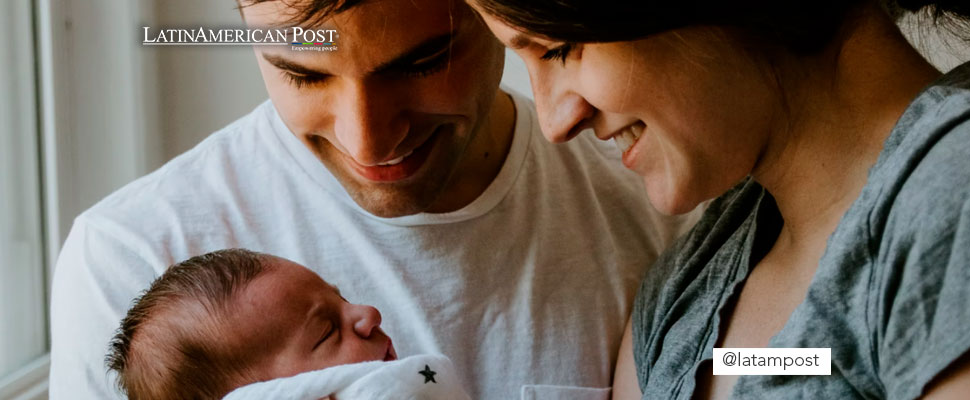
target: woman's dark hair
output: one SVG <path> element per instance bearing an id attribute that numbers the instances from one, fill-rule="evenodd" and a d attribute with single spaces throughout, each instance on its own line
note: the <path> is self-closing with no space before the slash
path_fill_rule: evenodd
<path id="1" fill-rule="evenodd" d="M 838 32 L 847 16 L 867 0 L 819 0 L 815 1 L 753 0 L 732 1 L 726 0 L 531 0 L 472 0 L 488 13 L 509 25 L 552 40 L 581 43 L 635 40 L 673 29 L 701 25 L 737 28 L 763 40 L 771 41 L 797 53 L 810 53 L 825 47 Z M 887 9 L 917 11 L 929 6 L 935 16 L 970 16 L 967 0 L 924 1 L 912 0 L 885 0 Z"/>

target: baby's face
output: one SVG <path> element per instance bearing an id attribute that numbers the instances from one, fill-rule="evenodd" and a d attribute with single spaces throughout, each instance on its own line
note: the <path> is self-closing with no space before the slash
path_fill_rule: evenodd
<path id="1" fill-rule="evenodd" d="M 374 307 L 348 303 L 335 288 L 308 269 L 285 259 L 271 257 L 263 262 L 272 263 L 271 268 L 246 285 L 233 299 L 229 314 L 221 331 L 228 333 L 229 337 L 218 338 L 236 351 L 249 351 L 255 356 L 253 366 L 262 379 L 284 377 L 337 365 L 379 360 L 395 360 L 396 355 L 389 337 L 380 329 L 381 315 Z"/>

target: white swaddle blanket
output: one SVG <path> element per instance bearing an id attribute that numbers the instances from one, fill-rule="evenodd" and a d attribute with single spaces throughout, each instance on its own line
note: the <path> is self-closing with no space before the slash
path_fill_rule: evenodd
<path id="1" fill-rule="evenodd" d="M 377 399 L 398 400 L 471 400 L 462 388 L 453 365 L 448 358 L 438 355 L 416 355 L 399 360 L 386 362 L 378 361 L 335 366 L 321 370 L 307 372 L 294 376 L 256 383 L 241 387 L 233 391 L 222 399 L 226 400 L 253 400 L 260 399 L 317 400 L 333 395 L 336 400 Z"/>

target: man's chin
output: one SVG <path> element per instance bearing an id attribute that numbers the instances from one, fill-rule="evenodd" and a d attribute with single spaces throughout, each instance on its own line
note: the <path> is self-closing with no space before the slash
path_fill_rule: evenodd
<path id="1" fill-rule="evenodd" d="M 377 217 L 390 218 L 411 215 L 428 211 L 434 207 L 440 198 L 448 195 L 456 168 L 463 150 L 452 146 L 438 145 L 413 175 L 395 182 L 378 182 L 367 179 L 345 165 L 328 165 L 331 171 L 357 205 Z"/>
<path id="2" fill-rule="evenodd" d="M 369 190 L 365 193 L 350 193 L 353 200 L 364 210 L 378 217 L 385 218 L 391 218 L 412 215 L 427 211 L 432 205 L 434 198 L 428 193 L 406 193 L 402 191 L 391 191 Z"/>

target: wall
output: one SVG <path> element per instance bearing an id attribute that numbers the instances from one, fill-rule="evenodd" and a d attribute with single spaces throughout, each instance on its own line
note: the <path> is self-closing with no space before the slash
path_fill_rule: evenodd
<path id="1" fill-rule="evenodd" d="M 156 110 L 157 130 L 161 157 L 150 162 L 156 166 L 190 148 L 207 135 L 247 113 L 268 97 L 258 70 L 253 50 L 247 46 L 143 46 L 139 51 L 155 79 L 145 99 L 154 103 L 148 106 Z M 146 24 L 155 27 L 234 27 L 242 24 L 233 0 L 144 0 L 143 4 Z"/>

